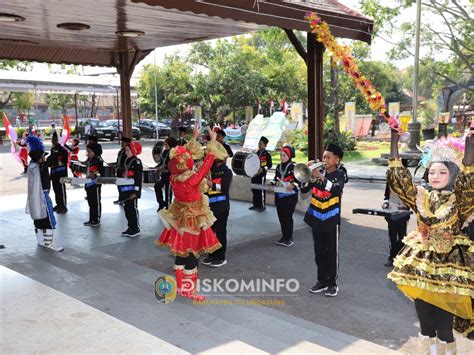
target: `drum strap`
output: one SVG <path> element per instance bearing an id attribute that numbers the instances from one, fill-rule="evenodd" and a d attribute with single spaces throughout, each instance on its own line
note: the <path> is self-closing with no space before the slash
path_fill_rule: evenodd
<path id="1" fill-rule="evenodd" d="M 130 166 L 132 163 L 133 162 L 137 159 L 135 156 L 134 158 L 129 161 L 131 162 L 128 162 L 128 165 L 126 161 L 125 162 L 125 176 L 129 176 L 128 173 Z"/>
<path id="2" fill-rule="evenodd" d="M 289 162 L 285 168 L 284 171 L 281 170 L 282 164 L 283 163 L 279 164 L 278 169 L 280 173 L 282 181 L 283 180 L 287 177 L 287 172 L 289 167 L 294 165 L 292 162 Z"/>

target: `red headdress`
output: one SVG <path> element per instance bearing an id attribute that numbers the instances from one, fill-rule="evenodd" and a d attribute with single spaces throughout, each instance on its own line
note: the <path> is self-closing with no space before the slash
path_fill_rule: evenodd
<path id="1" fill-rule="evenodd" d="M 194 164 L 193 158 L 191 152 L 182 146 L 178 146 L 170 150 L 170 160 L 168 164 L 168 167 L 172 175 L 177 175 L 182 173 L 193 168 Z"/>

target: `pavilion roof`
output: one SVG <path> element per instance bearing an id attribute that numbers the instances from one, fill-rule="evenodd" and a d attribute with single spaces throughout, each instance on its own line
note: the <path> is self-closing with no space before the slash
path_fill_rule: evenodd
<path id="1" fill-rule="evenodd" d="M 271 26 L 304 31 L 310 31 L 308 22 L 303 18 L 308 11 L 316 11 L 331 27 L 334 34 L 339 37 L 361 40 L 370 43 L 373 21 L 333 0 L 173 0 L 34 0 L 2 0 L 0 11 L 0 58 L 56 63 L 108 66 L 117 66 L 119 52 L 130 51 L 135 63 L 142 59 L 155 48 L 229 36 L 260 30 Z M 58 27 L 62 23 L 81 23 L 91 28 L 74 31 Z M 2 22 L 2 14 L 13 14 L 23 17 L 24 21 L 14 22 Z M 118 34 L 131 30 L 138 31 L 145 34 L 136 37 L 125 37 Z"/>

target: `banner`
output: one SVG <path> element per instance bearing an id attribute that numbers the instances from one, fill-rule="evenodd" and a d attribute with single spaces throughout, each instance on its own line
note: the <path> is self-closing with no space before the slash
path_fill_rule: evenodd
<path id="1" fill-rule="evenodd" d="M 355 132 L 356 128 L 356 109 L 355 102 L 346 102 L 345 105 L 345 116 L 347 124 L 347 128 L 348 128 L 354 132 Z"/>
<path id="2" fill-rule="evenodd" d="M 396 117 L 399 115 L 400 111 L 400 102 L 390 102 L 389 105 L 389 115 L 392 117 Z"/>
<path id="3" fill-rule="evenodd" d="M 408 111 L 404 111 L 399 114 L 399 119 L 400 127 L 401 127 L 403 131 L 408 132 L 408 123 L 411 121 L 412 117 L 411 113 Z"/>
<path id="4" fill-rule="evenodd" d="M 303 106 L 301 102 L 292 102 L 291 107 L 291 118 L 292 122 L 296 122 L 298 128 L 303 128 Z"/>
<path id="5" fill-rule="evenodd" d="M 261 137 L 265 136 L 269 141 L 266 149 L 270 151 L 275 150 L 276 146 L 288 124 L 284 112 L 276 112 L 270 117 L 264 117 L 260 114 L 256 116 L 250 123 L 247 132 L 243 148 L 253 150 L 258 149 L 258 143 Z"/>

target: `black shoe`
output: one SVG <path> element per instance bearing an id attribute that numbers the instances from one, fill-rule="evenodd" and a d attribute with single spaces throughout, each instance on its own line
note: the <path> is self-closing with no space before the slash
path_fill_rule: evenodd
<path id="1" fill-rule="evenodd" d="M 288 247 L 292 246 L 294 243 L 293 239 L 288 239 L 281 238 L 281 239 L 274 243 L 281 246 Z"/>
<path id="2" fill-rule="evenodd" d="M 221 259 L 223 260 L 215 260 L 211 262 L 209 266 L 212 267 L 218 268 L 219 267 L 223 266 L 228 263 L 227 262 L 225 259 Z"/>
<path id="3" fill-rule="evenodd" d="M 128 229 L 120 234 L 124 237 L 128 237 L 128 236 L 130 232 L 130 228 L 128 228 Z"/>
<path id="4" fill-rule="evenodd" d="M 336 286 L 329 286 L 326 291 L 325 294 L 325 296 L 329 297 L 333 297 L 337 296 L 338 292 L 338 287 Z"/>
<path id="5" fill-rule="evenodd" d="M 252 206 L 248 208 L 250 209 L 248 210 L 255 210 L 258 208 L 254 206 Z"/>
<path id="6" fill-rule="evenodd" d="M 266 210 L 266 207 L 259 207 L 261 208 L 257 208 L 256 211 L 258 212 L 262 212 Z"/>
<path id="7" fill-rule="evenodd" d="M 92 222 L 90 221 L 86 221 L 88 222 L 84 222 L 83 225 L 86 226 L 91 226 Z"/>
<path id="8" fill-rule="evenodd" d="M 56 212 L 60 207 L 57 205 L 53 207 L 53 211 L 55 211 Z"/>
<path id="9" fill-rule="evenodd" d="M 90 222 L 90 226 L 93 227 L 99 227 L 101 223 L 99 222 L 101 221 L 93 221 L 95 222 Z"/>
<path id="10" fill-rule="evenodd" d="M 309 289 L 309 292 L 312 293 L 319 293 L 327 290 L 328 288 L 327 286 L 322 284 L 319 282 L 317 282 L 314 286 Z"/>
<path id="11" fill-rule="evenodd" d="M 65 207 L 59 207 L 56 212 L 56 213 L 60 214 L 64 214 L 68 212 L 68 209 Z"/>
<path id="12" fill-rule="evenodd" d="M 389 258 L 385 264 L 384 262 L 384 266 L 389 267 L 393 267 L 393 259 Z"/>
<path id="13" fill-rule="evenodd" d="M 211 256 L 208 256 L 208 257 L 201 261 L 201 264 L 209 266 L 214 260 L 215 259 Z"/>
<path id="14" fill-rule="evenodd" d="M 138 237 L 141 233 L 139 229 L 135 229 L 137 230 L 130 230 L 127 235 L 127 237 L 132 238 Z"/>

